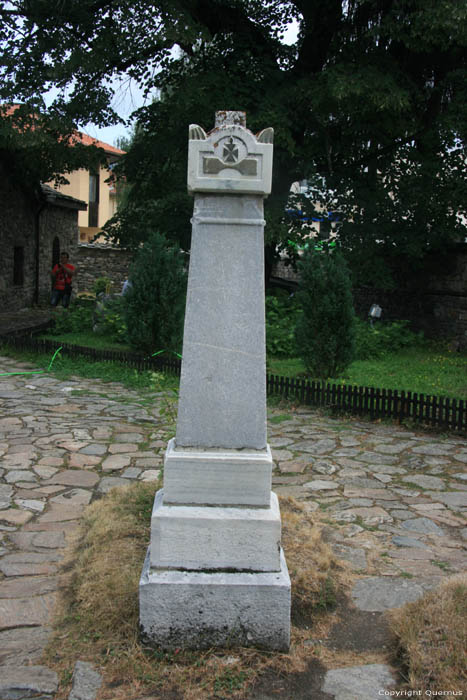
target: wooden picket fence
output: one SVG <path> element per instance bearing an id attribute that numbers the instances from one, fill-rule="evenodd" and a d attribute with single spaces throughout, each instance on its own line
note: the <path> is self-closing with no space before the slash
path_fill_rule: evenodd
<path id="1" fill-rule="evenodd" d="M 60 353 L 71 357 L 84 358 L 95 361 L 108 361 L 124 364 L 138 370 L 153 370 L 167 372 L 179 375 L 181 368 L 181 360 L 174 355 L 164 353 L 153 357 L 122 351 L 104 350 L 74 345 L 46 339 L 38 339 L 27 336 L 9 336 L 0 338 L 0 342 L 20 350 L 28 350 L 42 354 L 53 354 L 60 346 Z"/>
<path id="2" fill-rule="evenodd" d="M 340 385 L 310 381 L 303 379 L 267 375 L 267 392 L 269 396 L 275 395 L 294 400 L 306 405 L 328 407 L 336 411 L 368 416 L 372 419 L 389 418 L 400 420 L 410 419 L 415 422 L 463 432 L 467 431 L 467 401 L 389 389 L 346 385 Z"/>
<path id="3" fill-rule="evenodd" d="M 327 407 L 334 411 L 369 417 L 370 419 L 391 418 L 401 421 L 409 419 L 422 424 L 463 432 L 467 432 L 467 401 L 451 398 L 434 396 L 396 390 L 333 384 L 310 381 L 306 379 L 285 377 L 267 374 L 266 379 L 267 395 L 280 397 L 296 401 L 301 404 L 318 407 Z M 139 370 L 155 370 L 180 375 L 182 361 L 177 357 L 166 353 L 151 357 L 120 351 L 94 349 L 25 336 L 19 337 L 8 336 L 0 339 L 2 343 L 7 344 L 18 349 L 25 349 L 44 354 L 52 353 L 60 346 L 63 354 L 73 357 L 83 357 L 96 361 L 105 361 L 118 362 Z"/>

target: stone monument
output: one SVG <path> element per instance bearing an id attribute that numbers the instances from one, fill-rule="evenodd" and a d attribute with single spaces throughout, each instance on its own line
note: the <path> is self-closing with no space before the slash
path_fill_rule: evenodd
<path id="1" fill-rule="evenodd" d="M 143 637 L 152 644 L 167 648 L 199 648 L 235 644 L 287 650 L 290 637 L 290 580 L 281 546 L 281 521 L 277 497 L 271 490 L 272 459 L 266 433 L 266 380 L 265 359 L 263 199 L 271 190 L 273 129 L 267 128 L 255 137 L 246 127 L 244 112 L 217 112 L 215 128 L 207 135 L 200 126 L 189 126 L 188 189 L 195 196 L 192 223 L 192 238 L 176 438 L 168 443 L 164 467 L 164 487 L 156 494 L 151 523 L 151 540 L 140 582 L 140 623 Z"/>

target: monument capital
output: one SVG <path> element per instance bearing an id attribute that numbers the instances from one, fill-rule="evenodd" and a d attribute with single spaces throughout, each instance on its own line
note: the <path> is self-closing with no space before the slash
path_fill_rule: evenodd
<path id="1" fill-rule="evenodd" d="M 273 146 L 273 129 L 268 127 L 255 136 L 245 125 L 245 114 L 241 112 L 216 112 L 216 126 L 208 134 L 199 125 L 189 125 L 188 175 L 188 192 L 268 195 L 271 191 Z"/>

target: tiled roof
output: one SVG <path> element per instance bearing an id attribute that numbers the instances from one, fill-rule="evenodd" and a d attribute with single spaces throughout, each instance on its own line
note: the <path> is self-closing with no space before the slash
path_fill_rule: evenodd
<path id="1" fill-rule="evenodd" d="M 82 132 L 76 131 L 70 141 L 71 146 L 76 144 L 74 143 L 80 142 L 85 145 L 93 145 L 104 150 L 107 154 L 120 156 L 125 154 L 125 151 L 90 136 Z M 10 116 L 22 105 L 16 104 L 12 105 L 0 105 L 1 111 L 4 116 Z"/>
<path id="2" fill-rule="evenodd" d="M 2 105 L 2 111 L 5 116 L 10 116 L 18 109 L 19 105 Z"/>
<path id="3" fill-rule="evenodd" d="M 109 154 L 120 155 L 124 155 L 126 152 L 116 147 L 101 141 L 81 132 L 76 132 L 76 134 L 72 139 L 76 138 L 80 141 L 85 145 L 93 145 L 97 147 L 102 148 L 105 152 Z"/>

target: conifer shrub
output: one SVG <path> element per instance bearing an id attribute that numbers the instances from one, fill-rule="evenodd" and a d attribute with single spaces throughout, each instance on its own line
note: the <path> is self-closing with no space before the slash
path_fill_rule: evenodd
<path id="1" fill-rule="evenodd" d="M 295 297 L 285 292 L 282 294 L 270 295 L 266 296 L 266 348 L 268 357 L 296 357 L 296 348 L 294 330 L 298 318 L 299 312 Z"/>
<path id="2" fill-rule="evenodd" d="M 162 234 L 155 232 L 138 251 L 130 270 L 129 280 L 131 284 L 125 295 L 125 318 L 129 343 L 136 349 L 146 352 L 157 352 L 161 350 L 180 351 L 182 342 L 187 276 L 183 255 L 179 248 L 170 244 Z"/>
<path id="3" fill-rule="evenodd" d="M 302 358 L 308 373 L 313 377 L 324 380 L 330 377 L 337 377 L 350 365 L 354 358 L 355 338 L 355 317 L 352 300 L 350 275 L 345 261 L 339 250 L 316 251 L 310 246 L 304 253 L 299 265 L 301 279 L 297 297 L 301 312 L 295 332 L 298 354 Z"/>

